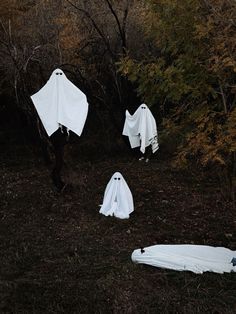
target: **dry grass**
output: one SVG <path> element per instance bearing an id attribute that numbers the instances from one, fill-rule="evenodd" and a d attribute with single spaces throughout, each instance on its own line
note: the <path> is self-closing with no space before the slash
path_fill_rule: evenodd
<path id="1" fill-rule="evenodd" d="M 2 156 L 0 173 L 1 177 L 0 238 L 0 313 L 164 313 L 236 313 L 236 282 L 234 274 L 221 275 L 209 273 L 198 275 L 187 272 L 178 272 L 163 270 L 142 265 L 136 265 L 131 262 L 130 255 L 134 249 L 159 243 L 188 243 L 218 245 L 236 249 L 235 214 L 230 204 L 225 203 L 218 192 L 214 182 L 202 180 L 196 177 L 175 172 L 169 166 L 168 162 L 155 160 L 148 165 L 138 162 L 130 157 L 108 158 L 104 160 L 86 161 L 86 156 L 79 160 L 73 157 L 67 166 L 65 176 L 74 185 L 66 188 L 63 194 L 59 195 L 53 190 L 49 177 L 49 172 L 37 156 L 23 147 L 15 151 L 5 151 Z M 132 190 L 135 202 L 135 211 L 127 222 L 99 215 L 98 211 L 106 184 L 114 171 L 121 171 Z"/>

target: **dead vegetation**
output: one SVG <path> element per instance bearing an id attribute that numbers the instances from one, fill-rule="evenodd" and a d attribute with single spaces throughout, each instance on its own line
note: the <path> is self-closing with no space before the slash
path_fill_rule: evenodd
<path id="1" fill-rule="evenodd" d="M 96 159 L 92 162 L 87 161 L 88 156 L 67 159 L 67 180 L 73 180 L 73 186 L 68 185 L 62 194 L 54 192 L 50 178 L 50 172 L 37 157 L 37 153 L 23 146 L 19 147 L 15 145 L 13 150 L 5 147 L 1 157 L 1 169 L 0 246 L 0 313 L 190 313 L 236 313 L 236 286 L 234 273 L 222 275 L 207 273 L 199 276 L 188 272 L 169 271 L 131 263 L 130 256 L 133 249 L 159 243 L 190 243 L 223 246 L 236 250 L 235 213 L 230 204 L 222 200 L 213 179 L 204 180 L 199 176 L 175 172 L 170 167 L 168 162 L 157 158 L 148 165 L 139 162 L 130 155 L 117 158 Z M 127 222 L 99 215 L 98 211 L 106 184 L 113 172 L 118 171 L 122 172 L 133 193 L 135 204 L 135 211 Z"/>

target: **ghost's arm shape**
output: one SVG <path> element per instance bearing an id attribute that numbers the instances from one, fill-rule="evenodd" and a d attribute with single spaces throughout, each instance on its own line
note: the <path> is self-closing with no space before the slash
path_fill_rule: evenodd
<path id="1" fill-rule="evenodd" d="M 139 147 L 140 145 L 140 129 L 139 131 L 141 115 L 142 113 L 141 108 L 138 108 L 134 114 L 132 115 L 131 116 L 127 110 L 126 113 L 126 117 L 123 132 L 122 134 L 129 137 L 129 141 L 131 146 L 131 148 Z"/>
<path id="2" fill-rule="evenodd" d="M 71 130 L 79 136 L 80 136 L 83 130 L 85 122 L 87 117 L 88 111 L 88 104 L 87 100 L 86 95 L 71 82 L 64 76 L 60 78 L 59 87 L 60 85 L 59 96 L 58 111 L 58 122 L 66 127 Z"/>
<path id="3" fill-rule="evenodd" d="M 57 88 L 57 84 L 56 80 L 52 80 L 51 77 L 49 80 L 38 92 L 31 96 L 31 98 L 33 102 L 37 112 L 41 120 L 48 135 L 51 136 L 59 127 L 57 119 L 58 111 L 57 103 L 58 99 Z"/>

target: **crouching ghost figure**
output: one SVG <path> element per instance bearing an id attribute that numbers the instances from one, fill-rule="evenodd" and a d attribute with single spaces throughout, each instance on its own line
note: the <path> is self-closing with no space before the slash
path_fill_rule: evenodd
<path id="1" fill-rule="evenodd" d="M 126 182 L 121 173 L 117 172 L 111 177 L 109 182 L 106 187 L 102 205 L 99 212 L 106 216 L 114 216 L 121 219 L 125 219 L 129 218 L 130 213 L 134 212 L 134 207 L 132 194 Z"/>

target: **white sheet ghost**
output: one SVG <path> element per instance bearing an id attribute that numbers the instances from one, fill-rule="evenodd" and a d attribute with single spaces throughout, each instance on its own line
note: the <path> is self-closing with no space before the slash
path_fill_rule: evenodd
<path id="1" fill-rule="evenodd" d="M 121 219 L 125 219 L 129 218 L 129 214 L 134 211 L 133 199 L 132 194 L 128 186 L 120 172 L 116 172 L 111 178 L 106 188 L 103 200 L 103 204 L 102 204 L 99 212 L 107 216 L 114 216 Z"/>
<path id="2" fill-rule="evenodd" d="M 145 104 L 139 105 L 139 107 L 132 116 L 126 109 L 126 117 L 124 126 L 122 134 L 129 137 L 131 148 L 140 147 L 140 151 L 145 154 L 145 148 L 151 145 L 153 153 L 157 151 L 159 147 L 158 142 L 158 136 L 157 131 L 156 122 L 149 108 Z"/>
<path id="3" fill-rule="evenodd" d="M 162 268 L 170 269 L 180 271 L 189 271 L 200 274 L 207 271 L 210 272 L 220 273 L 229 272 L 236 272 L 236 251 L 232 251 L 226 248 L 222 247 L 217 247 L 197 245 L 156 245 L 141 249 L 134 250 L 131 257 L 133 262 L 138 263 L 146 264 Z"/>
<path id="4" fill-rule="evenodd" d="M 31 98 L 47 133 L 50 136 L 58 129 L 60 125 L 66 126 L 68 130 L 71 130 L 79 136 L 81 135 L 87 116 L 88 110 L 88 104 L 86 95 L 69 80 L 66 77 L 62 70 L 56 68 L 51 75 L 47 83 L 35 94 L 31 96 Z"/>

